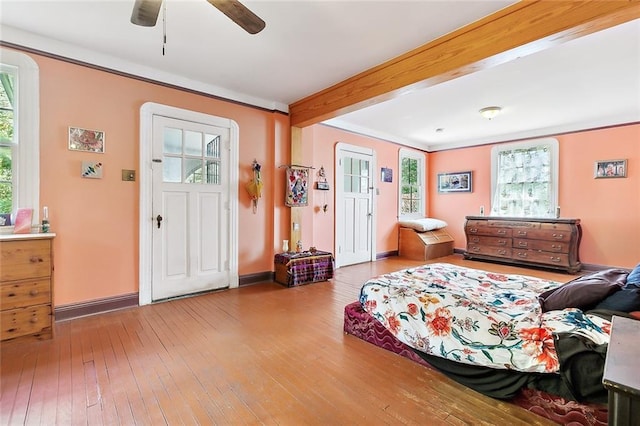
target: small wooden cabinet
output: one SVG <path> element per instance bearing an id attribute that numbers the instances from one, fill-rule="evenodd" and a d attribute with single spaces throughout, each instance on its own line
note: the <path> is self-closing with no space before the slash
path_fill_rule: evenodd
<path id="1" fill-rule="evenodd" d="M 53 287 L 52 234 L 26 234 L 22 236 L 15 236 L 9 235 L 0 237 L 0 341 L 21 338 L 47 339 L 52 337 L 53 331 L 53 308 L 52 301 Z"/>
<path id="2" fill-rule="evenodd" d="M 548 268 L 565 270 L 570 273 L 575 273 L 581 269 L 581 264 L 579 260 L 579 248 L 582 232 L 579 219 L 527 219 L 475 216 L 467 216 L 465 226 L 467 245 L 464 255 L 465 259 L 490 260 L 515 264 L 523 266 L 538 266 Z"/>

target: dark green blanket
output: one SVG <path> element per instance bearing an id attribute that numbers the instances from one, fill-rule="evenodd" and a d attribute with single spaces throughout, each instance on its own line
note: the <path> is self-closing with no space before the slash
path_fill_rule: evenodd
<path id="1" fill-rule="evenodd" d="M 555 337 L 555 344 L 560 363 L 560 369 L 559 374 L 526 373 L 510 370 L 501 370 L 464 364 L 427 354 L 418 350 L 414 351 L 431 365 L 452 379 L 468 387 L 491 397 L 502 399 L 509 399 L 515 396 L 522 387 L 530 387 L 579 402 L 590 402 L 607 403 L 607 392 L 603 386 L 602 381 L 607 345 L 596 345 L 592 342 L 579 336 L 561 335 Z"/>

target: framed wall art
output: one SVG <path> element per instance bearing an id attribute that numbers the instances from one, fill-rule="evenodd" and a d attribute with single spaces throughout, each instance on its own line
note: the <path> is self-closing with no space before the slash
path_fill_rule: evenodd
<path id="1" fill-rule="evenodd" d="M 68 150 L 82 151 L 94 153 L 104 153 L 105 145 L 105 133 L 102 131 L 85 129 L 74 127 L 69 127 L 68 138 Z"/>
<path id="2" fill-rule="evenodd" d="M 291 207 L 308 206 L 308 192 L 309 168 L 303 167 L 289 166 L 286 170 L 286 194 L 285 205 Z"/>
<path id="3" fill-rule="evenodd" d="M 438 175 L 437 185 L 438 185 L 438 193 L 463 192 L 472 192 L 472 171 L 464 171 L 466 172 L 443 173 Z"/>
<path id="4" fill-rule="evenodd" d="M 388 183 L 392 183 L 393 179 L 393 171 L 391 168 L 387 168 L 383 167 L 382 169 L 381 167 L 381 181 L 384 182 Z"/>
<path id="5" fill-rule="evenodd" d="M 596 161 L 594 165 L 594 178 L 625 178 L 627 171 L 627 159 L 620 159 L 618 160 L 606 160 Z"/>

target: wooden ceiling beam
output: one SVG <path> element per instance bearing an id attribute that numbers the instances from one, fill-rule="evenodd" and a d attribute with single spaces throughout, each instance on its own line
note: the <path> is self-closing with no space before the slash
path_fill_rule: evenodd
<path id="1" fill-rule="evenodd" d="M 536 1 L 521 1 L 393 59 L 289 105 L 291 126 L 303 127 L 397 97 L 407 92 L 432 86 L 442 82 L 498 65 L 625 22 L 640 18 L 640 2 L 636 0 L 603 0 L 573 1 L 540 0 Z"/>

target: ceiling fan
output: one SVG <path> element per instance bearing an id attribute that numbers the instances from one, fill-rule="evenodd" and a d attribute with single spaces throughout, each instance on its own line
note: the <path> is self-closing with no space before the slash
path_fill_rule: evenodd
<path id="1" fill-rule="evenodd" d="M 245 6 L 237 0 L 206 0 L 250 34 L 255 34 L 261 31 L 265 26 L 265 22 Z M 163 0 L 135 0 L 135 2 L 131 17 L 131 22 L 137 25 L 151 27 L 156 25 L 159 13 Z"/>

